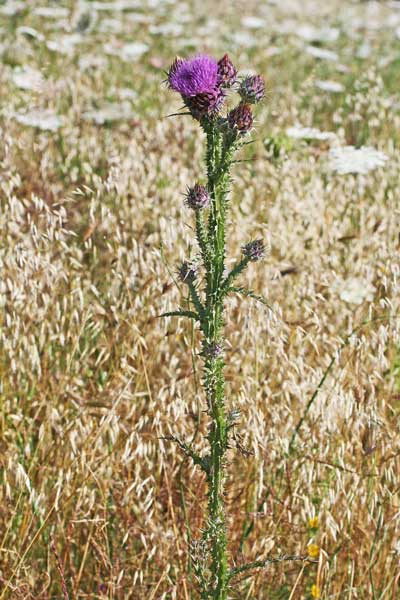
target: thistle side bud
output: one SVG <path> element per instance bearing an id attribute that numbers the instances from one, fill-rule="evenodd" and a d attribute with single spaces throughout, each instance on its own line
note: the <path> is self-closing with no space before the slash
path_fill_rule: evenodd
<path id="1" fill-rule="evenodd" d="M 237 71 L 226 53 L 218 62 L 218 84 L 222 87 L 230 87 L 235 84 L 237 76 Z"/>
<path id="2" fill-rule="evenodd" d="M 252 241 L 248 243 L 242 247 L 242 251 L 243 255 L 251 261 L 257 261 L 264 257 L 265 251 L 265 247 L 264 243 L 262 239 L 258 239 Z"/>
<path id="3" fill-rule="evenodd" d="M 228 123 L 230 128 L 234 130 L 243 135 L 250 131 L 252 127 L 253 123 L 253 117 L 251 108 L 250 104 L 240 103 L 237 107 L 230 111 L 228 115 Z"/>
<path id="4" fill-rule="evenodd" d="M 189 284 L 193 283 L 197 278 L 198 273 L 196 265 L 187 261 L 184 261 L 181 265 L 178 270 L 178 274 L 180 279 L 183 283 Z"/>
<path id="5" fill-rule="evenodd" d="M 258 75 L 253 76 L 247 76 L 241 83 L 238 92 L 242 98 L 245 103 L 255 104 L 259 102 L 264 98 L 265 94 L 265 82 L 262 76 Z"/>
<path id="6" fill-rule="evenodd" d="M 186 198 L 185 202 L 187 206 L 193 210 L 200 210 L 206 208 L 210 202 L 210 198 L 208 192 L 206 188 L 200 184 L 196 183 L 193 187 L 188 187 L 187 189 Z"/>
<path id="7" fill-rule="evenodd" d="M 205 343 L 203 349 L 203 355 L 207 358 L 214 359 L 218 358 L 221 354 L 223 349 L 222 348 L 221 344 L 220 344 L 216 342 L 212 342 L 210 343 Z"/>
<path id="8" fill-rule="evenodd" d="M 203 117 L 216 115 L 221 109 L 225 100 L 225 92 L 222 88 L 216 87 L 215 89 L 189 97 L 183 97 L 186 106 L 194 118 L 200 121 Z"/>

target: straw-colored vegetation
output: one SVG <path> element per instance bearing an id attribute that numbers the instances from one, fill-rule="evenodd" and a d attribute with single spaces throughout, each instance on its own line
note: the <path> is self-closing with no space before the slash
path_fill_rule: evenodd
<path id="1" fill-rule="evenodd" d="M 264 237 L 270 244 L 269 256 L 242 281 L 269 301 L 269 308 L 250 299 L 231 299 L 226 310 L 228 405 L 241 410 L 236 446 L 229 451 L 228 514 L 231 559 L 235 564 L 281 554 L 310 555 L 320 562 L 283 562 L 238 578 L 233 600 L 399 599 L 399 382 L 398 335 L 400 330 L 399 209 L 399 102 L 400 2 L 332 1 L 222 2 L 49 2 L 50 13 L 36 10 L 46 2 L 30 1 L 0 3 L 1 67 L 0 356 L 0 599 L 195 599 L 186 542 L 200 536 L 206 487 L 203 476 L 162 436 L 175 435 L 190 442 L 195 431 L 195 448 L 201 452 L 204 441 L 204 399 L 197 389 L 200 362 L 197 330 L 176 319 L 158 320 L 157 315 L 176 306 L 185 290 L 176 281 L 176 267 L 193 237 L 182 193 L 199 176 L 203 145 L 199 132 L 188 117 L 164 118 L 180 106 L 160 82 L 174 55 L 207 51 L 218 57 L 227 51 L 235 62 L 265 74 L 269 95 L 258 113 L 254 145 L 248 145 L 234 171 L 231 235 L 228 241 L 231 263 L 249 237 Z M 370 159 L 362 174 L 337 171 L 330 151 L 348 145 L 373 147 L 387 156 Z M 301 132 L 300 125 L 336 134 L 318 139 L 318 132 Z M 361 170 L 346 158 L 347 171 Z"/>

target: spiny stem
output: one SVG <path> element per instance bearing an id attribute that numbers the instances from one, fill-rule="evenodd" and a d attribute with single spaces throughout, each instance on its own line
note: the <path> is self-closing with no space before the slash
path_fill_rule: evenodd
<path id="1" fill-rule="evenodd" d="M 224 500 L 224 458 L 227 448 L 228 429 L 224 393 L 225 384 L 224 375 L 224 358 L 211 356 L 205 358 L 204 371 L 204 381 L 210 425 L 208 438 L 210 449 L 210 470 L 208 478 L 208 526 L 203 537 L 211 546 L 210 582 L 209 597 L 218 600 L 226 600 L 228 591 L 227 537 Z M 225 149 L 221 148 L 221 135 L 211 122 L 205 128 L 207 139 L 207 150 L 206 154 L 208 186 L 211 202 L 208 226 L 208 245 L 211 250 L 211 261 L 206 265 L 205 314 L 202 330 L 207 343 L 212 345 L 222 341 L 223 310 L 223 301 L 221 295 L 225 256 L 225 231 L 226 197 L 229 180 L 228 172 L 230 164 Z"/>

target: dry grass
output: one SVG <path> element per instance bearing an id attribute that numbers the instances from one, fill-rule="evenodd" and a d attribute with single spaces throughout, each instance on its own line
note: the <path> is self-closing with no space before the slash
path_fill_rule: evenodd
<path id="1" fill-rule="evenodd" d="M 249 286 L 266 297 L 272 308 L 233 298 L 228 323 L 228 401 L 242 412 L 238 443 L 254 455 L 230 450 L 228 501 L 231 555 L 237 564 L 271 555 L 304 553 L 311 540 L 321 547 L 319 565 L 279 564 L 237 582 L 232 600 L 301 600 L 311 598 L 312 584 L 320 586 L 322 600 L 394 600 L 399 597 L 399 440 L 398 336 L 400 331 L 398 182 L 399 176 L 398 131 L 399 42 L 392 33 L 400 24 L 400 9 L 393 3 L 310 2 L 273 4 L 220 2 L 212 19 L 206 2 L 144 4 L 139 11 L 100 13 L 71 54 L 59 54 L 17 28 L 28 25 L 54 41 L 64 34 L 60 21 L 35 15 L 36 0 L 15 17 L 2 16 L 1 210 L 0 445 L 0 599 L 194 599 L 187 561 L 187 522 L 195 538 L 202 522 L 205 481 L 163 436 L 174 433 L 189 441 L 198 428 L 195 444 L 203 448 L 203 400 L 196 386 L 199 363 L 197 336 L 184 322 L 157 319 L 157 314 L 176 306 L 182 292 L 173 281 L 174 268 L 194 239 L 181 194 L 199 173 L 203 141 L 189 120 L 161 118 L 179 106 L 160 85 L 162 70 L 175 54 L 206 48 L 218 55 L 227 49 L 236 61 L 265 73 L 271 92 L 257 123 L 255 146 L 248 146 L 248 161 L 237 165 L 232 200 L 232 233 L 229 243 L 232 260 L 247 239 L 261 234 L 270 240 L 271 252 L 264 265 L 249 272 Z M 381 149 L 390 157 L 384 167 L 363 175 L 337 175 L 328 166 L 328 143 L 289 140 L 285 128 L 299 124 L 337 132 L 337 144 L 364 144 Z M 317 60 L 303 49 L 309 42 L 296 34 L 299 24 L 339 27 L 339 39 L 320 45 L 339 53 L 339 61 Z M 120 98 L 124 88 L 136 89 L 129 119 L 100 125 L 84 120 L 84 112 Z M 12 115 L 32 108 L 51 109 L 64 119 L 58 131 L 42 131 L 18 123 Z M 132 39 L 150 44 L 149 52 L 132 63 L 104 53 L 104 43 Z M 15 67 L 27 64 L 42 71 L 46 82 L 39 91 L 19 89 L 12 80 Z M 314 87 L 314 79 L 334 79 L 344 84 L 345 92 L 331 95 Z M 243 15 L 254 15 L 266 22 L 260 30 L 239 25 Z M 361 286 L 361 303 L 347 302 L 342 290 Z M 71 11 L 64 19 L 67 28 L 78 19 L 76 3 L 63 3 Z M 87 54 L 100 61 L 97 67 L 84 70 L 78 60 Z M 357 50 L 369 42 L 370 56 L 357 59 Z M 293 452 L 289 453 L 289 441 L 302 417 Z M 319 516 L 318 531 L 309 530 L 308 518 Z M 335 358 L 307 413 L 306 406 Z M 150 30 L 164 22 L 171 32 Z"/>

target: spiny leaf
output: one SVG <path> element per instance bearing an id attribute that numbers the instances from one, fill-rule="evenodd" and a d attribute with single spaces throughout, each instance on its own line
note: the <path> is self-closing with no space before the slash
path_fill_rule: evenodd
<path id="1" fill-rule="evenodd" d="M 271 310 L 273 310 L 269 303 L 267 302 L 265 298 L 246 288 L 242 287 L 240 287 L 232 286 L 227 289 L 227 292 L 232 292 L 241 294 L 247 297 L 249 297 L 263 304 L 269 308 Z"/>
<path id="2" fill-rule="evenodd" d="M 185 317 L 200 321 L 199 315 L 196 312 L 187 310 L 178 310 L 174 311 L 171 311 L 163 313 L 156 318 L 167 317 L 171 317 L 175 316 L 178 317 Z"/>

